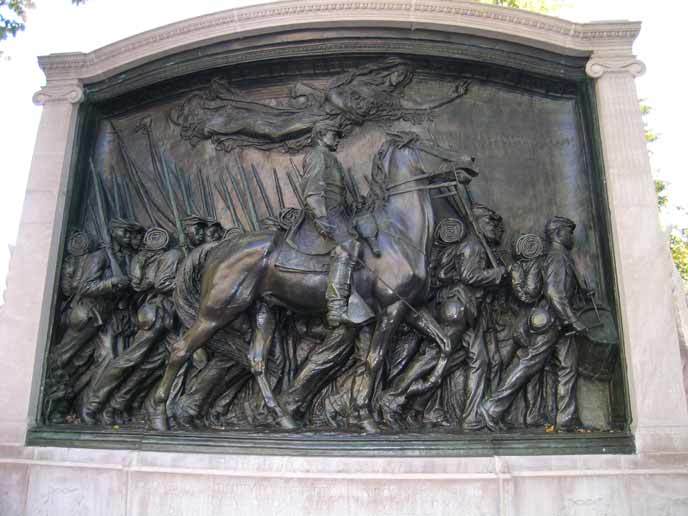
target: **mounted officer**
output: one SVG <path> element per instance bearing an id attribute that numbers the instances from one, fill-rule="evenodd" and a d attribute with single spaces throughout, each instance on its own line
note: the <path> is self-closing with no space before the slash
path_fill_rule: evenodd
<path id="1" fill-rule="evenodd" d="M 335 241 L 338 245 L 330 252 L 330 265 L 326 295 L 327 303 L 327 322 L 332 327 L 336 327 L 347 320 L 348 299 L 351 292 L 352 271 L 360 252 L 360 243 L 351 229 L 350 206 L 347 200 L 347 187 L 345 172 L 335 153 L 339 140 L 339 128 L 334 122 L 322 121 L 315 124 L 312 134 L 312 147 L 306 154 L 303 161 L 304 175 L 302 189 L 306 212 L 312 218 L 317 230 L 324 238 Z"/>

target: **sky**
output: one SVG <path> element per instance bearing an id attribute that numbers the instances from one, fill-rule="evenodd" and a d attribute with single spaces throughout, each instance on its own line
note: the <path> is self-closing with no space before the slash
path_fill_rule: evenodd
<path id="1" fill-rule="evenodd" d="M 46 81 L 36 62 L 36 56 L 62 52 L 91 51 L 129 36 L 167 24 L 216 11 L 265 2 L 257 0 L 204 0 L 184 1 L 162 0 L 88 0 L 84 5 L 74 6 L 70 0 L 35 0 L 36 7 L 29 11 L 26 30 L 13 39 L 0 43 L 0 48 L 4 53 L 0 60 L 0 277 L 0 292 L 4 291 L 11 246 L 15 245 L 28 174 L 42 108 L 32 105 L 32 96 Z M 625 20 L 642 21 L 642 29 L 633 51 L 647 65 L 647 73 L 636 81 L 639 95 L 653 109 L 647 118 L 648 127 L 659 134 L 659 139 L 651 145 L 651 160 L 656 176 L 669 182 L 668 192 L 671 204 L 663 219 L 664 225 L 688 227 L 688 217 L 679 207 L 688 205 L 688 177 L 683 159 L 682 122 L 688 119 L 688 103 L 682 94 L 688 78 L 687 68 L 681 60 L 684 46 L 685 17 L 679 12 L 681 3 L 667 0 L 569 0 L 556 16 L 574 21 Z"/>

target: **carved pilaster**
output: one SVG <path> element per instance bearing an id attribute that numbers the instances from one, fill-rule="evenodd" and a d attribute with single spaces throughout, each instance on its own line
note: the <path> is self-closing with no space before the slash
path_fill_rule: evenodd
<path id="1" fill-rule="evenodd" d="M 684 446 L 688 419 L 683 391 L 673 379 L 682 377 L 671 290 L 671 263 L 666 238 L 659 225 L 657 202 L 644 135 L 644 129 L 634 80 L 645 71 L 644 64 L 629 55 L 593 55 L 586 67 L 587 74 L 595 80 L 596 100 L 612 225 L 626 347 L 625 353 L 630 381 L 633 422 L 636 427 L 638 449 L 648 451 L 655 439 L 642 436 L 669 433 L 682 435 L 684 440 L 670 439 L 678 448 Z"/>

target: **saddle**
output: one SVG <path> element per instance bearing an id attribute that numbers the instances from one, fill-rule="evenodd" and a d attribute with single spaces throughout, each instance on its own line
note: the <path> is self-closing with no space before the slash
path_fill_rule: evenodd
<path id="1" fill-rule="evenodd" d="M 296 221 L 287 231 L 286 237 L 279 251 L 275 264 L 280 269 L 296 272 L 303 272 L 328 273 L 329 267 L 330 253 L 339 243 L 352 238 L 346 231 L 339 230 L 334 240 L 325 238 L 318 232 L 312 219 L 302 211 Z M 342 224 L 337 224 L 338 228 L 346 227 L 346 222 L 342 220 Z"/>
<path id="2" fill-rule="evenodd" d="M 336 247 L 339 240 L 344 241 L 353 237 L 348 233 L 342 230 L 340 235 L 335 235 L 336 241 L 324 238 L 317 230 L 311 218 L 302 213 L 298 220 L 288 231 L 276 254 L 275 267 L 285 271 L 304 274 L 311 273 L 328 274 L 330 266 L 330 252 Z M 375 314 L 352 285 L 351 292 L 349 296 L 347 316 L 350 321 L 356 324 L 362 324 L 374 318 Z M 355 268 L 361 267 L 356 263 Z M 338 227 L 345 227 L 343 224 Z"/>

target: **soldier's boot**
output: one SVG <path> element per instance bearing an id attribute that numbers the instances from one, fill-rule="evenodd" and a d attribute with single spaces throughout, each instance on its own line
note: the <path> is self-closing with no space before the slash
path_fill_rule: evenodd
<path id="1" fill-rule="evenodd" d="M 330 268 L 328 278 L 328 283 L 326 292 L 327 310 L 327 321 L 329 326 L 333 328 L 337 327 L 348 320 L 347 315 L 349 295 L 351 294 L 351 286 L 352 274 L 355 262 L 360 250 L 360 244 L 357 240 L 352 242 L 339 246 L 332 251 L 330 262 Z"/>

